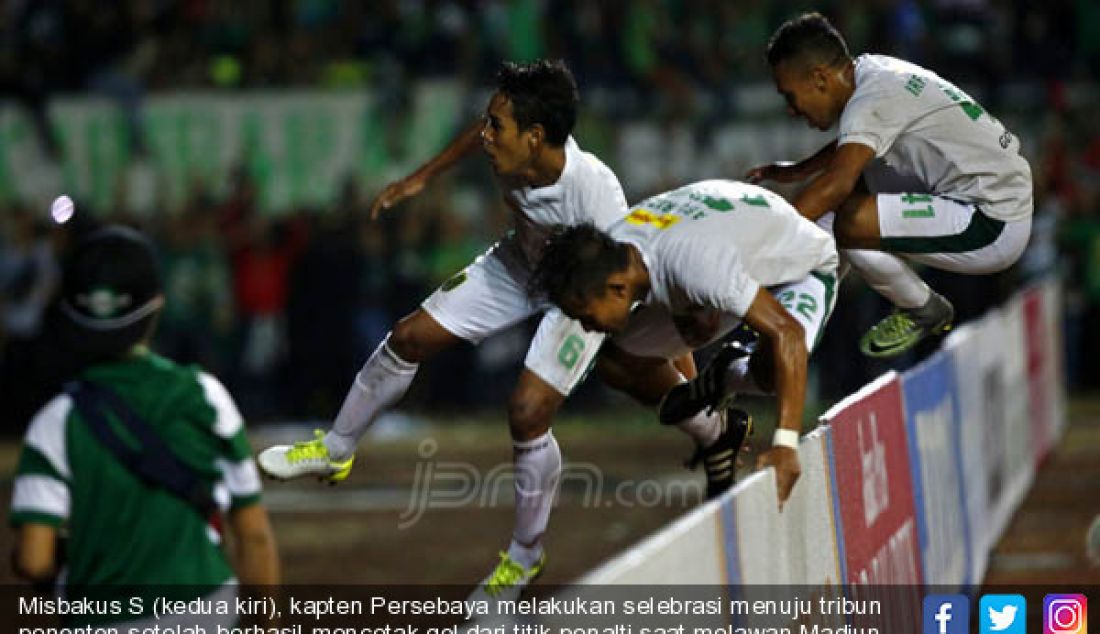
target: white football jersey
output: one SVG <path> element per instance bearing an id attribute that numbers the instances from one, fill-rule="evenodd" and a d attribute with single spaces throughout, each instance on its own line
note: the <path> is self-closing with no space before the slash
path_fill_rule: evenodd
<path id="1" fill-rule="evenodd" d="M 905 61 L 887 56 L 869 54 L 858 57 L 855 63 L 855 90 L 840 116 L 838 144 L 857 143 L 872 147 L 876 157 L 884 160 L 888 167 L 903 175 L 915 176 L 926 188 L 925 192 L 954 198 L 977 205 L 988 216 L 1005 221 L 1021 220 L 1032 213 L 1032 176 L 1028 163 L 1019 153 L 1019 140 L 964 92 L 935 73 Z"/>
<path id="2" fill-rule="evenodd" d="M 624 193 L 616 175 L 596 156 L 580 149 L 571 135 L 565 143 L 565 165 L 559 179 L 551 185 L 536 188 L 524 187 L 507 190 L 504 195 L 516 212 L 516 230 L 525 255 L 531 263 L 537 262 L 550 231 L 557 226 L 572 226 L 585 223 L 590 223 L 603 230 L 623 218 L 629 208 Z"/>
<path id="3" fill-rule="evenodd" d="M 770 287 L 803 279 L 813 271 L 834 272 L 838 259 L 834 241 L 829 233 L 804 218 L 782 197 L 761 187 L 734 181 L 711 180 L 694 183 L 653 197 L 635 206 L 628 216 L 609 230 L 611 237 L 638 247 L 649 272 L 651 292 L 647 302 L 663 304 L 674 314 L 684 314 L 700 309 L 716 309 L 744 317 L 760 287 Z"/>

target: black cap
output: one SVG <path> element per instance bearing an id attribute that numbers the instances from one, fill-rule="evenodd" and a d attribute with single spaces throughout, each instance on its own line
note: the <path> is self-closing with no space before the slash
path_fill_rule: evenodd
<path id="1" fill-rule="evenodd" d="M 143 234 L 128 227 L 111 225 L 91 232 L 78 243 L 65 264 L 62 282 L 62 293 L 58 308 L 60 333 L 67 345 L 98 356 L 123 353 L 144 337 L 152 320 L 164 303 L 157 261 L 153 246 Z"/>

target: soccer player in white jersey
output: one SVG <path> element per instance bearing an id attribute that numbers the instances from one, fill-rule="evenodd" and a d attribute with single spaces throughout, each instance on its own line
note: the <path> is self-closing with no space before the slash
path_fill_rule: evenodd
<path id="1" fill-rule="evenodd" d="M 570 135 L 576 118 L 577 90 L 572 74 L 561 62 L 540 61 L 528 65 L 504 64 L 484 119 L 467 128 L 453 143 L 411 175 L 384 188 L 372 207 L 372 216 L 421 191 L 434 176 L 480 148 L 487 155 L 506 202 L 514 213 L 515 230 L 430 295 L 419 309 L 400 320 L 358 373 L 330 430 L 311 441 L 272 447 L 259 454 L 260 468 L 279 480 L 311 475 L 336 482 L 347 478 L 359 439 L 380 412 L 396 403 L 406 392 L 421 362 L 462 340 L 475 343 L 545 310 L 507 409 L 514 446 L 516 513 L 512 542 L 478 590 L 495 598 L 512 598 L 543 569 L 545 558 L 540 539 L 546 529 L 561 470 L 561 452 L 550 430 L 553 414 L 587 371 L 602 344 L 603 335 L 589 332 L 544 301 L 529 297 L 528 278 L 552 227 L 588 222 L 604 229 L 627 214 L 626 198 L 614 173 L 593 155 L 582 151 Z M 678 363 L 692 377 L 695 373 L 689 357 Z M 714 414 L 700 413 L 695 419 L 717 418 Z M 684 421 L 687 432 L 694 421 Z"/>
<path id="2" fill-rule="evenodd" d="M 720 395 L 735 393 L 776 393 L 778 424 L 771 448 L 759 456 L 757 465 L 776 467 L 780 502 L 785 501 L 800 473 L 797 446 L 804 406 L 808 358 L 834 306 L 838 254 L 830 233 L 805 219 L 783 198 L 756 185 L 714 180 L 694 183 L 643 201 L 623 220 L 603 232 L 590 225 L 572 227 L 552 238 L 533 279 L 537 288 L 588 330 L 612 333 L 601 354 L 599 364 L 628 363 L 628 367 L 650 367 L 633 382 L 625 371 L 616 386 L 646 403 L 662 397 L 659 414 L 663 423 L 681 420 L 706 407 L 725 409 Z M 680 382 L 670 360 L 721 338 L 743 321 L 760 334 L 759 344 L 750 356 L 739 356 L 738 348 L 726 345 L 693 382 L 720 386 L 697 391 Z M 738 446 L 719 453 L 703 450 L 700 457 L 708 471 L 733 470 Z M 719 435 L 713 421 L 709 430 L 699 432 Z"/>
<path id="3" fill-rule="evenodd" d="M 963 91 L 931 71 L 894 57 L 866 54 L 852 60 L 844 39 L 823 15 L 811 12 L 784 23 L 771 38 L 766 55 L 778 90 L 786 99 L 789 112 L 824 131 L 838 124 L 837 139 L 799 164 L 777 163 L 750 170 L 749 181 L 794 182 L 813 178 L 793 202 L 801 214 L 814 221 L 835 209 L 834 233 L 839 247 L 858 251 L 841 252 L 875 289 L 894 303 L 897 310 L 870 330 L 860 341 L 864 354 L 883 357 L 899 355 L 925 337 L 949 327 L 954 313 L 947 301 L 933 291 L 897 257 L 867 257 L 867 249 L 899 254 L 908 260 L 959 273 L 988 275 L 1013 265 L 1027 245 L 1032 214 L 1032 179 L 1029 164 L 1019 153 L 1019 139 Z"/>

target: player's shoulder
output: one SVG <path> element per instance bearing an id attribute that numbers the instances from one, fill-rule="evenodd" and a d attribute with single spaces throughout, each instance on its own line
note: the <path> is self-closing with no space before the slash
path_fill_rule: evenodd
<path id="1" fill-rule="evenodd" d="M 889 95 L 902 96 L 902 91 L 918 89 L 921 83 L 938 78 L 933 72 L 906 60 L 885 55 L 873 54 L 865 54 L 858 57 L 855 61 L 856 84 L 854 97 L 870 94 L 880 97 Z"/>
<path id="2" fill-rule="evenodd" d="M 586 193 L 593 192 L 608 192 L 618 194 L 622 194 L 622 187 L 617 175 L 596 155 L 582 149 L 571 135 L 565 143 L 567 167 L 564 176 L 564 185 L 569 188 Z"/>

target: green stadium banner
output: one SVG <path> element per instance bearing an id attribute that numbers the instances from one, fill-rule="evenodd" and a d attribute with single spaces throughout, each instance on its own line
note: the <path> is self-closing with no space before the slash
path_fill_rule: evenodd
<path id="1" fill-rule="evenodd" d="M 63 192 L 100 210 L 121 205 L 138 214 L 152 212 L 155 208 L 178 209 L 197 182 L 216 195 L 223 193 L 236 166 L 245 167 L 257 183 L 261 209 L 274 213 L 323 205 L 335 200 L 344 182 L 353 175 L 365 187 L 399 176 L 444 146 L 473 114 L 463 113 L 463 89 L 455 82 L 419 82 L 413 87 L 408 105 L 388 106 L 367 92 L 295 91 L 153 95 L 142 104 L 141 117 L 147 150 L 144 162 L 132 158 L 122 111 L 112 102 L 98 98 L 69 98 L 52 101 L 49 112 L 63 148 L 63 160 L 56 167 L 46 160 L 27 115 L 17 107 L 0 108 L 0 202 L 19 200 L 37 203 Z"/>

